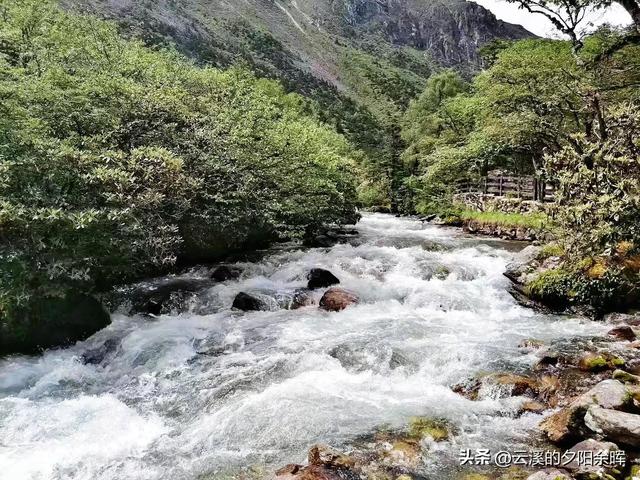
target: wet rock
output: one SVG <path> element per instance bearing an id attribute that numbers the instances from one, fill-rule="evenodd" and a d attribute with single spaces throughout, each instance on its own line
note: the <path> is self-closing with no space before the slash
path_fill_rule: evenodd
<path id="1" fill-rule="evenodd" d="M 620 313 L 611 313 L 605 316 L 603 320 L 607 323 L 616 324 L 623 324 L 631 326 L 640 326 L 640 312 L 636 312 L 634 313 L 626 313 L 628 314 Z"/>
<path id="2" fill-rule="evenodd" d="M 525 376 L 507 373 L 496 373 L 485 376 L 482 380 L 481 393 L 486 392 L 488 397 L 493 398 L 528 395 L 533 396 L 537 395 L 539 388 L 538 384 L 536 380 Z"/>
<path id="3" fill-rule="evenodd" d="M 588 410 L 584 418 L 585 425 L 592 431 L 600 435 L 604 438 L 620 444 L 628 445 L 634 447 L 640 447 L 640 415 L 633 414 L 604 408 L 597 406 L 591 406 Z"/>
<path id="4" fill-rule="evenodd" d="M 584 417 L 586 410 L 585 406 L 581 405 L 570 405 L 572 406 L 566 407 L 544 419 L 539 426 L 542 432 L 553 442 L 559 444 L 563 444 L 580 439 L 583 435 L 584 427 Z"/>
<path id="5" fill-rule="evenodd" d="M 330 311 L 341 311 L 351 305 L 359 303 L 359 298 L 356 294 L 340 288 L 331 288 L 325 292 L 321 299 L 319 304 L 322 309 Z"/>
<path id="6" fill-rule="evenodd" d="M 624 409 L 631 405 L 632 397 L 623 384 L 616 380 L 604 380 L 572 401 L 568 406 L 551 415 L 541 422 L 540 427 L 550 440 L 556 443 L 565 443 L 585 436 L 587 431 L 584 424 L 586 411 L 593 405 L 610 409 Z"/>
<path id="7" fill-rule="evenodd" d="M 85 351 L 81 356 L 81 360 L 83 364 L 96 365 L 102 363 L 109 354 L 116 351 L 120 343 L 119 339 L 110 338 L 96 348 Z"/>
<path id="8" fill-rule="evenodd" d="M 590 352 L 583 355 L 578 361 L 578 368 L 584 371 L 596 371 L 605 369 L 608 367 L 608 363 L 604 355 L 596 353 Z"/>
<path id="9" fill-rule="evenodd" d="M 470 378 L 451 386 L 452 391 L 470 400 L 477 400 L 479 391 L 481 387 L 482 383 L 480 379 L 476 377 Z"/>
<path id="10" fill-rule="evenodd" d="M 0 321 L 0 356 L 7 354 L 18 353 L 30 354 L 40 352 L 45 349 L 68 346 L 80 340 L 84 340 L 109 325 L 111 321 L 109 313 L 99 301 L 93 297 L 82 294 L 69 292 L 63 297 L 49 297 L 33 298 L 27 307 L 17 311 L 15 325 Z"/>
<path id="11" fill-rule="evenodd" d="M 615 443 L 599 441 L 592 439 L 587 439 L 578 443 L 567 451 L 571 453 L 569 458 L 574 457 L 572 461 L 562 465 L 575 475 L 581 476 L 591 474 L 597 474 L 603 472 L 606 468 L 611 466 L 608 462 L 604 462 L 600 465 L 596 465 L 593 461 L 580 463 L 579 461 L 581 455 L 593 457 L 602 452 L 607 452 L 620 450 Z M 590 454 L 580 453 L 578 452 L 592 452 Z"/>
<path id="12" fill-rule="evenodd" d="M 349 456 L 342 453 L 327 445 L 319 444 L 312 446 L 308 453 L 308 461 L 309 465 L 325 466 L 325 467 L 345 469 L 353 468 L 355 465 L 355 460 Z"/>
<path id="13" fill-rule="evenodd" d="M 328 248 L 332 247 L 338 243 L 338 239 L 324 234 L 319 234 L 321 235 L 316 235 L 312 237 L 305 239 L 304 245 L 308 247 L 319 248 Z"/>
<path id="14" fill-rule="evenodd" d="M 401 366 L 407 365 L 409 362 L 396 352 L 388 345 L 383 343 L 367 342 L 352 342 L 340 344 L 332 348 L 328 353 L 332 357 L 338 360 L 345 369 L 351 372 L 362 372 L 366 371 L 381 372 Z"/>
<path id="15" fill-rule="evenodd" d="M 331 469 L 326 467 L 315 465 L 309 465 L 309 466 L 302 468 L 294 474 L 288 473 L 277 476 L 275 477 L 279 480 L 347 480 L 351 479 L 355 480 L 358 478 L 356 474 L 347 474 L 350 473 L 339 470 Z"/>
<path id="16" fill-rule="evenodd" d="M 435 419 L 424 417 L 415 417 L 410 420 L 409 429 L 409 436 L 419 440 L 428 437 L 437 442 L 447 440 L 450 438 L 453 429 L 450 423 L 444 419 Z"/>
<path id="17" fill-rule="evenodd" d="M 533 245 L 529 245 L 517 254 L 512 262 L 507 265 L 504 275 L 516 284 L 524 285 L 533 278 L 531 274 L 535 274 L 537 266 L 532 264 L 540 255 L 542 251 L 542 247 Z"/>
<path id="18" fill-rule="evenodd" d="M 586 405 L 593 404 L 598 405 L 604 408 L 615 409 L 622 409 L 629 405 L 630 397 L 627 389 L 624 384 L 617 380 L 613 379 L 602 381 L 580 396 L 575 402 Z"/>
<path id="19" fill-rule="evenodd" d="M 573 480 L 573 477 L 565 470 L 554 468 L 548 468 L 537 472 L 529 476 L 528 476 L 526 480 Z"/>
<path id="20" fill-rule="evenodd" d="M 239 278 L 241 274 L 241 270 L 236 267 L 226 265 L 222 265 L 215 268 L 211 274 L 211 278 L 217 282 L 222 282 L 230 280 L 234 280 Z"/>
<path id="21" fill-rule="evenodd" d="M 211 286 L 212 282 L 208 279 L 192 278 L 165 278 L 163 279 L 154 281 L 140 285 L 133 290 L 130 295 L 131 301 L 131 309 L 130 313 L 134 314 L 151 315 L 155 316 L 169 313 L 173 310 L 179 310 L 184 308 L 184 304 L 197 293 Z"/>
<path id="22" fill-rule="evenodd" d="M 421 457 L 421 448 L 418 440 L 410 438 L 400 439 L 394 441 L 389 444 L 389 448 L 383 453 L 383 457 L 384 461 L 387 465 L 398 466 L 409 468 L 415 468 L 420 463 Z"/>
<path id="23" fill-rule="evenodd" d="M 524 339 L 519 342 L 518 347 L 518 348 L 527 350 L 531 351 L 540 349 L 544 346 L 543 342 L 539 340 L 529 338 L 531 339 Z"/>
<path id="24" fill-rule="evenodd" d="M 340 280 L 336 277 L 329 271 L 324 269 L 318 268 L 313 268 L 307 276 L 308 280 L 307 287 L 312 290 L 319 288 L 325 288 L 334 285 L 339 284 Z"/>
<path id="25" fill-rule="evenodd" d="M 255 295 L 252 295 L 245 292 L 239 292 L 236 296 L 233 302 L 232 307 L 243 311 L 266 311 L 270 310 L 270 305 L 263 299 Z"/>
<path id="26" fill-rule="evenodd" d="M 540 358 L 534 367 L 534 370 L 540 371 L 541 370 L 545 370 L 551 367 L 555 366 L 559 363 L 561 359 L 560 355 L 554 352 L 550 352 L 541 356 Z"/>
<path id="27" fill-rule="evenodd" d="M 547 407 L 542 403 L 534 400 L 527 400 L 520 405 L 519 412 L 520 414 L 525 413 L 541 413 L 546 410 Z"/>
<path id="28" fill-rule="evenodd" d="M 288 464 L 275 471 L 275 476 L 278 477 L 292 478 L 304 468 L 303 466 L 296 464 Z"/>
<path id="29" fill-rule="evenodd" d="M 305 289 L 298 289 L 293 292 L 292 298 L 290 304 L 288 308 L 292 310 L 302 308 L 308 306 L 312 306 L 316 304 L 316 301 L 312 294 L 309 290 Z"/>
<path id="30" fill-rule="evenodd" d="M 625 325 L 623 326 L 619 326 L 614 328 L 610 330 L 607 334 L 612 337 L 621 340 L 629 341 L 633 341 L 637 338 L 634 332 L 629 326 Z"/>
<path id="31" fill-rule="evenodd" d="M 613 378 L 620 381 L 625 383 L 636 384 L 640 384 L 640 376 L 634 375 L 625 371 L 621 370 L 615 370 L 612 375 Z"/>

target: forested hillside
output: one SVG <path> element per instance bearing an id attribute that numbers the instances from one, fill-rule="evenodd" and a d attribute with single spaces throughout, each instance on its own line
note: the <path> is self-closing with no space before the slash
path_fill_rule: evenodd
<path id="1" fill-rule="evenodd" d="M 402 180 L 408 173 L 399 158 L 404 146 L 399 134 L 398 122 L 409 101 L 422 91 L 430 74 L 443 66 L 451 66 L 468 73 L 477 71 L 481 65 L 479 48 L 496 39 L 519 39 L 533 36 L 521 27 L 497 20 L 493 14 L 477 4 L 460 0 L 377 0 L 250 1 L 195 0 L 142 2 L 130 0 L 63 0 L 61 4 L 72 11 L 88 12 L 117 22 L 123 34 L 143 39 L 149 45 L 172 45 L 198 62 L 225 68 L 240 63 L 245 65 L 259 76 L 279 80 L 286 90 L 299 93 L 316 101 L 314 113 L 319 120 L 331 125 L 355 146 L 366 153 L 359 185 L 360 200 L 364 203 L 402 208 Z"/>
<path id="2" fill-rule="evenodd" d="M 153 51 L 138 41 L 122 39 L 115 25 L 90 17 L 63 13 L 52 1 L 22 0 L 0 3 L 0 234 L 1 238 L 0 285 L 0 336 L 3 350 L 20 349 L 33 344 L 29 328 L 57 315 L 49 299 L 68 299 L 170 268 L 178 261 L 210 261 L 235 250 L 262 246 L 276 240 L 300 238 L 325 224 L 354 222 L 356 201 L 354 175 L 359 155 L 343 137 L 311 118 L 309 102 L 296 94 L 286 94 L 278 83 L 254 77 L 249 71 L 239 68 L 224 71 L 197 67 L 173 50 Z"/>
<path id="3" fill-rule="evenodd" d="M 453 205 L 453 196 L 460 182 L 476 182 L 490 170 L 501 169 L 517 174 L 536 174 L 556 187 L 555 203 L 547 209 L 549 228 L 558 241 L 548 249 L 547 256 L 557 257 L 556 266 L 541 274 L 525 288 L 530 296 L 556 308 L 585 304 L 596 315 L 612 310 L 629 308 L 639 303 L 640 267 L 640 134 L 640 50 L 636 25 L 628 29 L 603 28 L 578 42 L 539 39 L 497 44 L 485 50 L 489 66 L 469 83 L 452 70 L 432 76 L 421 96 L 412 102 L 405 115 L 402 135 L 409 146 L 402 157 L 415 174 L 407 180 L 417 212 L 450 215 L 459 222 L 459 205 Z"/>

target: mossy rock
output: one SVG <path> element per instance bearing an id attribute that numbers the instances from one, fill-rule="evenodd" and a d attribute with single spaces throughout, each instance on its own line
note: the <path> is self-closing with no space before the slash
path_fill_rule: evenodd
<path id="1" fill-rule="evenodd" d="M 421 439 L 426 437 L 430 437 L 435 441 L 444 441 L 449 439 L 451 435 L 451 425 L 445 419 L 434 419 L 423 417 L 415 417 L 410 420 L 409 429 L 409 434 L 412 438 Z"/>
<path id="2" fill-rule="evenodd" d="M 434 273 L 434 277 L 440 280 L 445 280 L 450 274 L 451 273 L 449 269 L 445 266 L 439 266 L 435 269 Z"/>
<path id="3" fill-rule="evenodd" d="M 68 346 L 76 342 L 87 338 L 108 325 L 110 321 L 110 315 L 98 300 L 90 296 L 78 293 L 70 292 L 62 297 L 46 297 L 33 300 L 29 306 L 19 311 L 10 319 L 0 319 L 0 355 L 17 353 L 30 354 L 37 353 L 49 348 Z"/>
<path id="4" fill-rule="evenodd" d="M 488 476 L 483 474 L 477 473 L 469 473 L 464 475 L 460 477 L 459 476 L 459 480 L 490 480 L 492 479 Z"/>

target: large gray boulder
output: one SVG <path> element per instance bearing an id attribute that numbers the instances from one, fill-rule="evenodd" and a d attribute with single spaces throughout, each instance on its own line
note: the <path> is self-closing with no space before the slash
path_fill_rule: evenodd
<path id="1" fill-rule="evenodd" d="M 640 415 L 633 414 L 604 408 L 597 406 L 591 406 L 588 410 L 584 418 L 585 425 L 592 431 L 609 440 L 634 447 L 640 447 Z"/>
<path id="2" fill-rule="evenodd" d="M 562 444 L 582 438 L 590 431 L 585 425 L 585 415 L 588 409 L 593 406 L 609 409 L 622 409 L 631 405 L 632 398 L 624 384 L 616 380 L 604 380 L 576 399 L 566 407 L 552 414 L 541 422 L 540 427 L 551 441 Z"/>
<path id="3" fill-rule="evenodd" d="M 614 466 L 607 461 L 599 462 L 587 461 L 583 459 L 581 464 L 581 457 L 592 458 L 599 454 L 619 450 L 618 446 L 614 443 L 595 440 L 593 439 L 587 439 L 578 443 L 567 451 L 570 455 L 568 458 L 574 457 L 569 463 L 563 464 L 564 468 L 570 470 L 573 474 L 581 477 L 590 474 L 596 474 L 597 479 L 599 474 L 606 473 Z M 590 455 L 578 453 L 580 452 L 591 452 Z"/>
<path id="4" fill-rule="evenodd" d="M 527 283 L 530 279 L 529 277 L 534 274 L 538 266 L 535 262 L 542 252 L 542 247 L 534 245 L 529 245 L 517 254 L 511 263 L 507 265 L 504 275 L 516 284 L 523 285 Z"/>
<path id="5" fill-rule="evenodd" d="M 624 384 L 617 380 L 609 379 L 599 383 L 578 398 L 576 402 L 585 405 L 596 405 L 608 409 L 620 410 L 631 404 L 631 398 Z"/>

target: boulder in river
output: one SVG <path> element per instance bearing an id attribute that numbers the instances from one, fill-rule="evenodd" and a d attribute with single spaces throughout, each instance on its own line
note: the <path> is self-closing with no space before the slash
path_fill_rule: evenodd
<path id="1" fill-rule="evenodd" d="M 311 289 L 326 288 L 340 283 L 339 279 L 329 271 L 324 269 L 318 268 L 313 268 L 307 276 L 308 280 L 307 288 Z"/>
<path id="2" fill-rule="evenodd" d="M 599 406 L 592 406 L 588 410 L 584 418 L 585 425 L 592 431 L 600 435 L 604 438 L 618 443 L 634 447 L 640 447 L 640 415 L 633 414 L 610 409 L 606 409 Z"/>
<path id="3" fill-rule="evenodd" d="M 263 299 L 256 295 L 254 295 L 244 292 L 239 292 L 236 296 L 233 302 L 232 307 L 243 311 L 267 311 L 271 309 L 269 304 Z"/>
<path id="4" fill-rule="evenodd" d="M 612 337 L 620 340 L 627 341 L 632 341 L 636 340 L 636 336 L 634 332 L 629 325 L 623 325 L 622 326 L 618 326 L 610 330 L 607 334 Z"/>
<path id="5" fill-rule="evenodd" d="M 138 284 L 128 295 L 131 305 L 130 313 L 155 316 L 163 314 L 168 314 L 175 310 L 176 311 L 183 310 L 186 303 L 198 293 L 213 285 L 211 280 L 201 278 L 173 277 L 169 277 Z"/>
<path id="6" fill-rule="evenodd" d="M 355 460 L 352 458 L 327 445 L 319 444 L 312 446 L 308 453 L 308 461 L 309 465 L 315 465 L 336 468 L 346 469 L 353 468 L 355 464 Z"/>
<path id="7" fill-rule="evenodd" d="M 217 282 L 222 282 L 239 278 L 241 271 L 239 268 L 231 266 L 226 265 L 222 265 L 215 268 L 211 274 L 211 278 Z"/>
<path id="8" fill-rule="evenodd" d="M 36 353 L 49 348 L 68 346 L 80 340 L 84 340 L 98 331 L 110 324 L 110 315 L 100 302 L 93 297 L 87 295 L 75 293 L 67 293 L 63 298 L 45 297 L 33 300 L 29 306 L 17 314 L 17 320 L 11 324 L 0 322 L 0 355 L 15 353 Z"/>
<path id="9" fill-rule="evenodd" d="M 293 292 L 290 303 L 288 308 L 292 310 L 314 305 L 316 304 L 316 300 L 312 294 L 308 289 L 304 289 L 300 288 L 302 289 L 297 289 Z"/>
<path id="10" fill-rule="evenodd" d="M 359 303 L 359 298 L 355 293 L 339 288 L 331 288 L 325 292 L 321 299 L 319 304 L 322 309 L 330 311 L 341 311 L 351 305 Z"/>
<path id="11" fill-rule="evenodd" d="M 120 343 L 119 339 L 114 338 L 110 338 L 97 347 L 86 351 L 81 355 L 81 359 L 84 364 L 97 365 L 103 362 L 107 356 L 116 351 Z"/>
<path id="12" fill-rule="evenodd" d="M 612 467 L 607 460 L 598 465 L 592 461 L 588 461 L 588 454 L 578 452 L 590 452 L 591 458 L 595 458 L 595 456 L 603 453 L 607 454 L 610 452 L 619 450 L 618 446 L 614 443 L 595 440 L 593 439 L 587 439 L 578 443 L 567 451 L 569 458 L 574 457 L 571 461 L 562 466 L 576 475 L 581 477 L 594 474 L 594 478 L 607 478 L 598 474 L 603 472 L 606 469 Z"/>
<path id="13" fill-rule="evenodd" d="M 633 397 L 623 383 L 616 380 L 604 380 L 574 400 L 567 406 L 543 420 L 540 425 L 541 429 L 552 442 L 564 444 L 587 436 L 588 430 L 585 426 L 585 415 L 588 409 L 593 406 L 610 409 L 624 409 L 632 405 Z"/>

